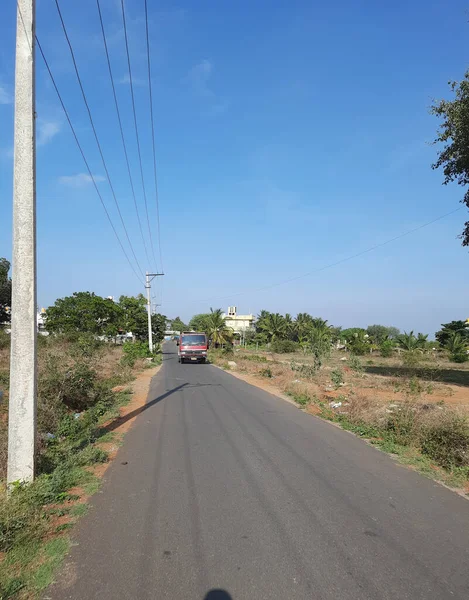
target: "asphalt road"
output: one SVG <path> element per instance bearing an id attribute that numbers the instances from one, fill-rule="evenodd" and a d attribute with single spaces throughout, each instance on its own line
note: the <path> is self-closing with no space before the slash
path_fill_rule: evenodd
<path id="1" fill-rule="evenodd" d="M 210 365 L 178 364 L 173 344 L 166 344 L 163 368 L 153 381 L 146 409 L 138 417 L 113 465 L 108 469 L 102 491 L 93 498 L 90 513 L 82 520 L 67 564 L 45 596 L 53 599 L 146 600 L 277 600 L 293 599 L 336 600 L 467 600 L 469 596 L 469 501 L 405 468 L 352 435 L 298 410 L 295 406 L 248 385 Z"/>

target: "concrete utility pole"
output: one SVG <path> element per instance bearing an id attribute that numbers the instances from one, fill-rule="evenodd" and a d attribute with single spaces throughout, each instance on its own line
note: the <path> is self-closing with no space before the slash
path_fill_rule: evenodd
<path id="1" fill-rule="evenodd" d="M 154 274 L 146 272 L 146 280 L 145 287 L 147 291 L 147 301 L 148 323 L 148 329 L 149 349 L 152 354 L 153 350 L 152 329 L 151 314 L 151 309 L 152 311 L 151 302 L 151 281 L 156 277 L 165 275 L 162 273 L 158 273 Z"/>
<path id="2" fill-rule="evenodd" d="M 16 50 L 15 92 L 14 150 L 13 223 L 13 246 L 11 344 L 8 457 L 7 482 L 23 481 L 27 482 L 34 479 L 36 423 L 36 393 L 37 371 L 36 348 L 37 332 L 36 307 L 36 202 L 35 143 L 35 0 L 17 0 L 17 27 Z"/>

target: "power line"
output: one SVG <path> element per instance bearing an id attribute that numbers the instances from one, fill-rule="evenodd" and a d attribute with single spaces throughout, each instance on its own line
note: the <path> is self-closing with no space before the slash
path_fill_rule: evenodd
<path id="1" fill-rule="evenodd" d="M 150 110 L 152 137 L 153 163 L 156 201 L 157 227 L 160 265 L 162 271 L 164 271 L 163 265 L 161 243 L 160 217 L 159 208 L 159 199 L 157 177 L 155 141 L 155 134 L 153 110 L 152 85 L 151 76 L 150 48 L 149 37 L 148 14 L 147 0 L 144 1 L 145 12 L 146 38 L 148 72 Z"/>
<path id="2" fill-rule="evenodd" d="M 202 301 L 205 302 L 216 300 L 225 300 L 255 292 L 263 291 L 302 279 L 344 263 L 368 253 L 405 237 L 435 223 L 463 209 L 459 207 L 421 225 L 380 243 L 354 254 L 304 274 L 287 279 L 265 286 L 242 292 L 240 292 L 227 296 L 207 299 Z"/>
<path id="3" fill-rule="evenodd" d="M 122 15 L 123 21 L 125 43 L 129 75 L 129 79 L 131 94 L 132 105 L 136 137 L 139 162 L 143 193 L 145 205 L 146 216 L 153 258 L 156 266 L 157 266 L 150 223 L 148 210 L 148 206 L 144 178 L 141 153 L 137 122 L 135 101 L 131 66 L 129 49 L 127 31 L 126 19 L 125 15 L 124 0 L 121 0 Z"/>
<path id="4" fill-rule="evenodd" d="M 130 259 L 125 249 L 115 228 L 98 187 L 87 160 L 72 123 L 68 112 L 62 98 L 41 45 L 37 36 L 35 36 L 36 41 L 44 62 L 61 105 L 75 140 L 84 162 L 87 170 L 106 215 L 119 244 L 132 270 L 135 274 L 140 283 L 142 283 L 142 281 Z"/>
<path id="5" fill-rule="evenodd" d="M 138 221 L 139 229 L 141 234 L 146 256 L 148 263 L 150 262 L 148 251 L 144 235 L 137 203 L 133 181 L 124 134 L 115 86 L 111 65 L 108 48 L 102 16 L 100 2 L 100 0 L 97 0 L 97 5 L 103 40 L 111 82 L 120 131 L 124 152 L 131 188 L 133 199 Z"/>
<path id="6" fill-rule="evenodd" d="M 143 271 L 137 258 L 127 230 L 120 208 L 114 189 L 104 156 L 102 150 L 94 123 L 89 105 L 86 96 L 81 79 L 75 57 L 72 45 L 68 35 L 67 30 L 62 15 L 59 4 L 59 0 L 55 0 L 55 2 L 66 40 L 69 47 L 75 71 L 79 85 L 87 111 L 95 139 L 107 178 L 118 213 L 127 239 L 136 263 L 143 277 Z"/>

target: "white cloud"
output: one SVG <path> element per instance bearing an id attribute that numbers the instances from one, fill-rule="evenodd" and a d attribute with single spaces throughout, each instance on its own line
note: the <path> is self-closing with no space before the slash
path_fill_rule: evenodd
<path id="1" fill-rule="evenodd" d="M 208 87 L 208 82 L 211 76 L 213 69 L 213 65 L 209 60 L 205 59 L 191 68 L 186 78 L 186 80 L 191 86 L 196 94 L 207 97 L 214 97 L 214 92 Z"/>
<path id="2" fill-rule="evenodd" d="M 39 119 L 37 123 L 37 145 L 42 146 L 46 144 L 52 140 L 61 130 L 62 126 L 60 122 L 56 121 L 48 121 Z"/>
<path id="3" fill-rule="evenodd" d="M 133 75 L 132 78 L 132 84 L 135 86 L 145 86 L 147 85 L 147 81 L 145 79 L 137 77 Z M 130 85 L 130 78 L 128 74 L 127 74 L 117 80 L 118 85 L 119 84 L 123 84 Z"/>
<path id="4" fill-rule="evenodd" d="M 79 188 L 84 187 L 92 183 L 94 178 L 95 182 L 102 182 L 107 180 L 104 176 L 97 175 L 93 175 L 93 177 L 86 173 L 79 173 L 79 174 L 68 176 L 63 176 L 59 177 L 59 183 L 72 187 Z"/>
<path id="5" fill-rule="evenodd" d="M 218 115 L 224 113 L 228 109 L 229 101 L 219 97 L 211 88 L 209 83 L 213 70 L 213 64 L 209 59 L 205 59 L 192 67 L 184 79 L 184 82 L 190 86 L 194 94 L 199 97 L 204 107 L 204 112 L 209 115 Z"/>
<path id="6" fill-rule="evenodd" d="M 2 85 L 0 85 L 0 105 L 8 105 L 13 103 L 13 97 L 11 93 L 9 91 L 6 86 Z"/>

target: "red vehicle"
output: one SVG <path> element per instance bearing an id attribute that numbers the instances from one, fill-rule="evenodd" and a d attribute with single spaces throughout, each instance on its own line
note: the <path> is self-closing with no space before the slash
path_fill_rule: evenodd
<path id="1" fill-rule="evenodd" d="M 209 344 L 207 335 L 205 333 L 197 332 L 182 332 L 179 337 L 178 350 L 178 360 L 181 364 L 187 361 L 194 362 L 200 362 L 205 363 L 206 361 Z"/>

